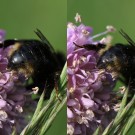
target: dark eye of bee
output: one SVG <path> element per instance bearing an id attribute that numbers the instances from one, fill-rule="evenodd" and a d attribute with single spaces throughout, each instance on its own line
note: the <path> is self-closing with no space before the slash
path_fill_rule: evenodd
<path id="1" fill-rule="evenodd" d="M 13 53 L 15 54 L 10 57 L 8 67 L 13 68 L 18 68 L 19 66 L 23 66 L 25 62 L 24 61 L 23 56 L 22 58 L 20 54 L 17 53 L 19 52 L 15 52 Z"/>

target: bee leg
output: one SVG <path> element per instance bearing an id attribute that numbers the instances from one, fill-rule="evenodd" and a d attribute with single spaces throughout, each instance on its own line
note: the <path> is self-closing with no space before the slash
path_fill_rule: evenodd
<path id="1" fill-rule="evenodd" d="M 92 50 L 99 51 L 101 49 L 106 48 L 106 45 L 104 44 L 99 43 L 95 44 L 89 44 L 79 45 L 74 42 L 73 42 L 75 46 L 81 48 L 85 48 L 87 50 Z"/>
<path id="2" fill-rule="evenodd" d="M 58 90 L 58 86 L 60 77 L 60 72 L 56 72 L 54 78 L 54 87 L 56 91 L 56 97 L 60 102 L 63 101 L 59 98 L 58 94 L 59 94 Z"/>

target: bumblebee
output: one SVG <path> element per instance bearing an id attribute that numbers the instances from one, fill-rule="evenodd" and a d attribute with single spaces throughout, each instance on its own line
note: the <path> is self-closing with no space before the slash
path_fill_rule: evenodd
<path id="1" fill-rule="evenodd" d="M 114 76 L 124 82 L 126 86 L 128 86 L 130 91 L 133 92 L 135 92 L 135 42 L 122 30 L 121 29 L 120 34 L 127 40 L 128 44 L 124 44 L 118 43 L 113 46 L 112 46 L 102 53 L 97 63 L 97 67 L 100 69 L 107 69 L 109 71 L 113 72 Z M 100 51 L 101 49 L 105 49 L 107 45 L 101 44 L 100 43 L 96 45 L 91 44 L 87 44 L 82 46 L 74 44 L 78 47 L 84 48 L 88 50 L 93 50 Z M 121 77 L 121 76 L 124 77 L 124 81 Z"/>
<path id="2" fill-rule="evenodd" d="M 55 79 L 56 73 L 60 71 L 62 67 L 61 61 L 62 62 L 64 61 L 62 56 L 62 59 L 60 53 L 56 54 L 54 50 L 50 43 L 47 39 L 41 32 L 42 31 L 38 30 L 34 33 L 36 33 L 40 40 L 31 39 L 25 40 L 15 40 L 13 39 L 5 40 L 3 44 L 4 48 L 9 47 L 7 46 L 13 45 L 11 50 L 9 51 L 8 58 L 8 69 L 16 72 L 20 76 L 25 76 L 23 77 L 30 79 L 28 78 L 32 77 L 34 83 L 29 87 L 28 85 L 28 88 L 33 87 L 37 87 L 39 88 L 39 92 L 42 92 L 45 87 L 46 91 L 46 98 L 49 98 L 51 92 L 54 87 L 55 83 Z M 62 61 L 59 60 L 61 59 Z"/>

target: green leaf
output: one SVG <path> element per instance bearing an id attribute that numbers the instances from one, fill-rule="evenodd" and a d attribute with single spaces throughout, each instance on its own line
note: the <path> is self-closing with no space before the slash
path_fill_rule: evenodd
<path id="1" fill-rule="evenodd" d="M 135 122 L 135 109 L 132 114 L 129 118 L 127 122 L 125 127 L 124 128 L 123 135 L 127 135 L 127 134 L 134 124 Z"/>
<path id="2" fill-rule="evenodd" d="M 101 131 L 101 127 L 99 126 L 93 134 L 94 135 L 100 135 L 101 133 L 100 129 Z"/>
<path id="3" fill-rule="evenodd" d="M 56 111 L 54 112 L 56 113 L 53 113 L 42 127 L 40 132 L 38 133 L 41 135 L 45 135 L 45 134 L 53 121 L 58 113 L 63 107 L 65 104 L 67 100 L 66 101 L 66 96 L 65 98 L 62 102 L 58 107 Z"/>
<path id="4" fill-rule="evenodd" d="M 134 97 L 132 99 L 127 105 L 121 112 L 121 115 L 120 113 L 118 118 L 117 116 L 114 121 L 111 129 L 110 130 L 109 135 L 114 135 L 114 133 L 117 133 L 118 135 L 117 131 L 121 132 L 118 130 L 120 129 L 121 130 L 122 129 L 121 126 L 124 126 L 126 118 L 130 119 L 129 118 L 129 115 L 130 117 L 132 110 L 133 105 L 134 107 L 135 99 L 135 94 Z"/>
<path id="5" fill-rule="evenodd" d="M 37 107 L 35 111 L 31 121 L 33 121 L 35 118 L 35 116 L 36 118 L 38 114 L 42 108 L 44 99 L 45 92 L 43 91 L 42 95 L 41 95 L 37 105 Z"/>
<path id="6" fill-rule="evenodd" d="M 129 90 L 128 87 L 125 91 L 124 96 L 123 96 L 120 108 L 116 116 L 116 120 L 117 119 L 123 110 L 127 102 L 128 92 L 129 94 Z"/>
<path id="7" fill-rule="evenodd" d="M 15 126 L 14 128 L 13 126 L 13 131 L 11 135 L 17 135 L 16 130 Z"/>
<path id="8" fill-rule="evenodd" d="M 113 120 L 106 128 L 103 133 L 102 135 L 108 135 L 110 128 L 112 128 L 113 122 Z"/>

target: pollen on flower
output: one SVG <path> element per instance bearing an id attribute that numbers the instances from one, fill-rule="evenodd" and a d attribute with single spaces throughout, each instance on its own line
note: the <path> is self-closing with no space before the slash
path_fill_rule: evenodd
<path id="1" fill-rule="evenodd" d="M 100 75 L 104 73 L 105 71 L 105 69 L 101 69 L 99 70 L 98 71 L 99 76 Z"/>
<path id="2" fill-rule="evenodd" d="M 118 76 L 118 73 L 113 71 L 112 70 L 111 75 L 114 81 L 115 80 L 116 80 Z"/>
<path id="3" fill-rule="evenodd" d="M 75 67 L 77 63 L 77 61 L 75 59 L 73 62 L 73 67 Z"/>
<path id="4" fill-rule="evenodd" d="M 32 88 L 34 94 L 37 94 L 39 90 L 39 87 L 36 87 Z"/>
<path id="5" fill-rule="evenodd" d="M 73 29 L 75 29 L 76 28 L 74 24 L 70 22 L 71 23 L 68 23 L 67 27 Z"/>
<path id="6" fill-rule="evenodd" d="M 82 32 L 85 36 L 87 36 L 91 33 L 88 31 L 83 29 Z"/>
<path id="7" fill-rule="evenodd" d="M 89 123 L 87 118 L 85 117 L 78 117 L 77 122 L 80 124 L 84 124 L 88 127 L 89 127 Z"/>
<path id="8" fill-rule="evenodd" d="M 105 44 L 108 46 L 110 43 L 111 45 L 112 37 L 113 36 L 108 35 L 108 36 L 101 39 L 100 42 L 100 43 Z"/>
<path id="9" fill-rule="evenodd" d="M 127 87 L 123 86 L 119 88 L 120 93 L 123 94 L 125 93 L 126 89 L 126 88 Z"/>
<path id="10" fill-rule="evenodd" d="M 116 30 L 113 26 L 109 25 L 107 26 L 106 27 L 107 31 L 110 32 L 115 32 Z"/>
<path id="11" fill-rule="evenodd" d="M 88 75 L 90 75 L 92 74 L 88 71 L 86 71 L 87 76 Z"/>
<path id="12" fill-rule="evenodd" d="M 78 59 L 77 62 L 78 65 L 81 64 L 81 60 Z"/>
<path id="13" fill-rule="evenodd" d="M 67 135 L 73 135 L 74 131 L 74 129 L 72 125 L 67 124 Z"/>
<path id="14" fill-rule="evenodd" d="M 106 104 L 105 104 L 102 106 L 103 108 L 106 112 L 110 111 L 110 107 Z"/>
<path id="15" fill-rule="evenodd" d="M 106 69 L 109 71 L 112 71 L 113 69 L 114 68 L 110 65 L 107 65 Z"/>
<path id="16" fill-rule="evenodd" d="M 75 21 L 77 22 L 81 22 L 81 16 L 77 13 L 76 12 Z"/>
<path id="17" fill-rule="evenodd" d="M 14 108 L 20 113 L 24 112 L 23 111 L 23 108 L 19 105 L 18 105 Z"/>
<path id="18" fill-rule="evenodd" d="M 70 93 L 73 93 L 75 90 L 72 86 L 69 90 Z"/>
<path id="19" fill-rule="evenodd" d="M 92 110 L 88 110 L 87 109 L 86 114 L 88 117 L 91 122 L 95 116 Z"/>
<path id="20" fill-rule="evenodd" d="M 121 103 L 118 103 L 114 105 L 113 108 L 115 112 L 118 112 L 119 108 L 120 110 Z"/>
<path id="21" fill-rule="evenodd" d="M 6 121 L 7 117 L 8 117 L 7 113 L 3 110 L 0 110 L 0 121 Z"/>
<path id="22" fill-rule="evenodd" d="M 84 63 L 86 61 L 86 57 L 85 56 L 81 56 L 80 58 Z"/>

